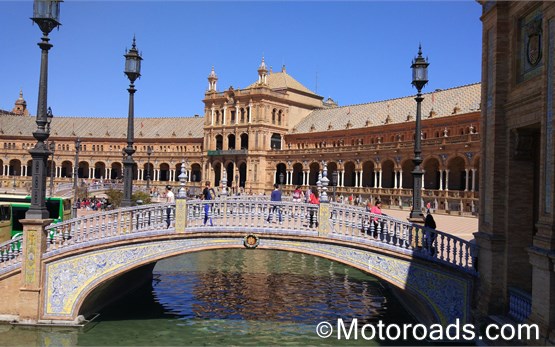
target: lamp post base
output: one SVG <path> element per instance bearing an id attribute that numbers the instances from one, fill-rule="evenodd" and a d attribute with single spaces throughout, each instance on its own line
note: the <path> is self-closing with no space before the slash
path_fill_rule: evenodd
<path id="1" fill-rule="evenodd" d="M 411 211 L 407 220 L 412 223 L 419 223 L 417 224 L 423 223 L 425 222 L 425 218 L 424 214 L 420 211 L 411 210 Z"/>

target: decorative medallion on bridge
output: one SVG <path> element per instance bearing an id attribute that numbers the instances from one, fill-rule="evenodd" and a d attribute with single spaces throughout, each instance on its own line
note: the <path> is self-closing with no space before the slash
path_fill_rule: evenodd
<path id="1" fill-rule="evenodd" d="M 259 244 L 259 239 L 256 235 L 252 234 L 248 234 L 244 239 L 244 246 L 247 248 L 253 249 L 257 247 Z"/>
<path id="2" fill-rule="evenodd" d="M 527 35 L 526 50 L 526 54 L 528 62 L 531 66 L 536 66 L 540 62 L 542 55 L 541 39 L 542 35 L 542 29 L 541 25 L 542 21 L 540 16 L 540 18 L 536 18 L 529 23 L 526 28 Z"/>

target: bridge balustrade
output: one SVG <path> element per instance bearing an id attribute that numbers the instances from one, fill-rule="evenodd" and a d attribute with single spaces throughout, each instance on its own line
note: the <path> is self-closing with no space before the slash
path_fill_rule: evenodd
<path id="1" fill-rule="evenodd" d="M 19 237 L 9 240 L 0 244 L 0 272 L 6 272 L 11 271 L 11 269 L 18 266 L 21 262 L 21 257 L 23 249 L 22 238 L 20 235 Z"/>
<path id="2" fill-rule="evenodd" d="M 475 246 L 469 242 L 446 233 L 382 215 L 371 214 L 361 207 L 332 203 L 325 205 L 329 212 L 320 211 L 317 205 L 295 202 L 272 202 L 267 199 L 242 199 L 192 200 L 186 201 L 186 216 L 185 233 L 200 232 L 256 232 L 319 237 L 363 244 L 378 248 L 448 265 L 470 273 L 475 273 Z M 48 237 L 46 257 L 66 251 L 94 244 L 101 244 L 153 235 L 175 234 L 175 203 L 158 203 L 126 208 L 89 215 L 50 225 L 46 228 Z M 21 262 L 22 240 L 18 239 L 0 244 L 0 274 L 4 273 Z M 209 215 L 214 225 L 204 224 L 205 206 L 209 206 Z M 167 212 L 170 208 L 170 222 L 172 227 L 167 227 Z M 322 213 L 329 213 L 328 220 L 321 221 Z M 279 210 L 283 218 L 280 223 Z"/>

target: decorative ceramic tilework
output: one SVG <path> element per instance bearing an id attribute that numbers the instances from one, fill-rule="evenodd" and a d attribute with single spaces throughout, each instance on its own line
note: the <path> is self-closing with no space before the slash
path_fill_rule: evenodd
<path id="1" fill-rule="evenodd" d="M 223 239 L 191 239 L 164 241 L 117 247 L 109 249 L 96 251 L 66 258 L 46 265 L 46 296 L 44 304 L 45 315 L 52 316 L 74 318 L 77 314 L 75 304 L 86 293 L 104 280 L 117 273 L 126 271 L 140 264 L 146 263 L 150 260 L 162 257 L 166 254 L 175 253 L 189 249 L 215 247 L 226 248 L 232 246 L 242 246 L 243 238 L 227 238 Z"/>
<path id="2" fill-rule="evenodd" d="M 365 270 L 387 281 L 400 288 L 406 288 L 419 297 L 426 303 L 435 314 L 439 322 L 443 324 L 453 323 L 457 318 L 464 322 L 470 322 L 469 305 L 471 285 L 468 281 L 451 273 L 433 270 L 406 260 L 378 254 L 368 251 L 335 245 L 293 241 L 261 239 L 259 247 L 276 248 L 283 248 L 320 255 L 324 257 L 338 260 Z"/>
<path id="3" fill-rule="evenodd" d="M 37 249 L 37 229 L 27 229 L 25 233 L 24 232 L 25 238 L 24 242 L 27 251 L 23 253 L 27 257 L 25 260 L 25 265 L 24 286 L 31 286 L 36 285 L 35 280 L 37 275 L 36 270 L 37 263 L 36 259 L 37 255 L 34 253 Z"/>
<path id="4" fill-rule="evenodd" d="M 185 253 L 189 250 L 195 250 L 209 248 L 218 248 L 243 247 L 243 236 L 234 238 L 201 238 L 163 241 L 124 246 L 77 255 L 51 263 L 46 266 L 46 298 L 44 304 L 45 318 L 53 318 L 73 320 L 78 312 L 76 304 L 95 287 L 110 277 L 169 254 Z M 462 277 L 458 277 L 452 273 L 429 269 L 422 265 L 418 265 L 406 260 L 384 255 L 380 255 L 364 250 L 329 244 L 323 244 L 312 242 L 268 239 L 261 235 L 259 247 L 296 251 L 303 253 L 313 254 L 340 261 L 367 271 L 401 288 L 406 288 L 428 305 L 435 314 L 439 322 L 446 324 L 454 322 L 457 317 L 466 323 L 469 319 L 468 298 L 470 294 L 470 283 Z"/>

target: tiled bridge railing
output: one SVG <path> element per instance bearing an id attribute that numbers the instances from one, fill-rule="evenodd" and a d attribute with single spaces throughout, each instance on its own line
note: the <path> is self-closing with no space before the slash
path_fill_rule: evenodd
<path id="1" fill-rule="evenodd" d="M 258 232 L 307 236 L 315 236 L 367 245 L 417 257 L 433 262 L 442 263 L 469 273 L 475 273 L 474 244 L 449 234 L 381 215 L 374 215 L 361 208 L 332 203 L 317 205 L 289 202 L 271 202 L 267 200 L 248 200 L 230 199 L 212 201 L 190 200 L 186 202 L 186 219 L 185 232 Z M 84 245 L 101 244 L 147 236 L 175 234 L 175 204 L 164 203 L 124 208 L 81 217 L 46 227 L 49 237 L 45 257 L 78 248 Z M 9 241 L 0 245 L 0 274 L 8 272 L 21 263 L 21 239 Z M 204 225 L 205 205 L 208 205 L 209 216 L 215 226 Z M 166 220 L 168 207 L 170 211 L 171 228 L 167 228 Z M 272 213 L 271 223 L 266 222 L 273 205 L 279 208 Z M 310 228 L 311 217 L 314 225 L 319 221 L 320 227 Z M 279 209 L 283 222 L 279 223 Z"/>

